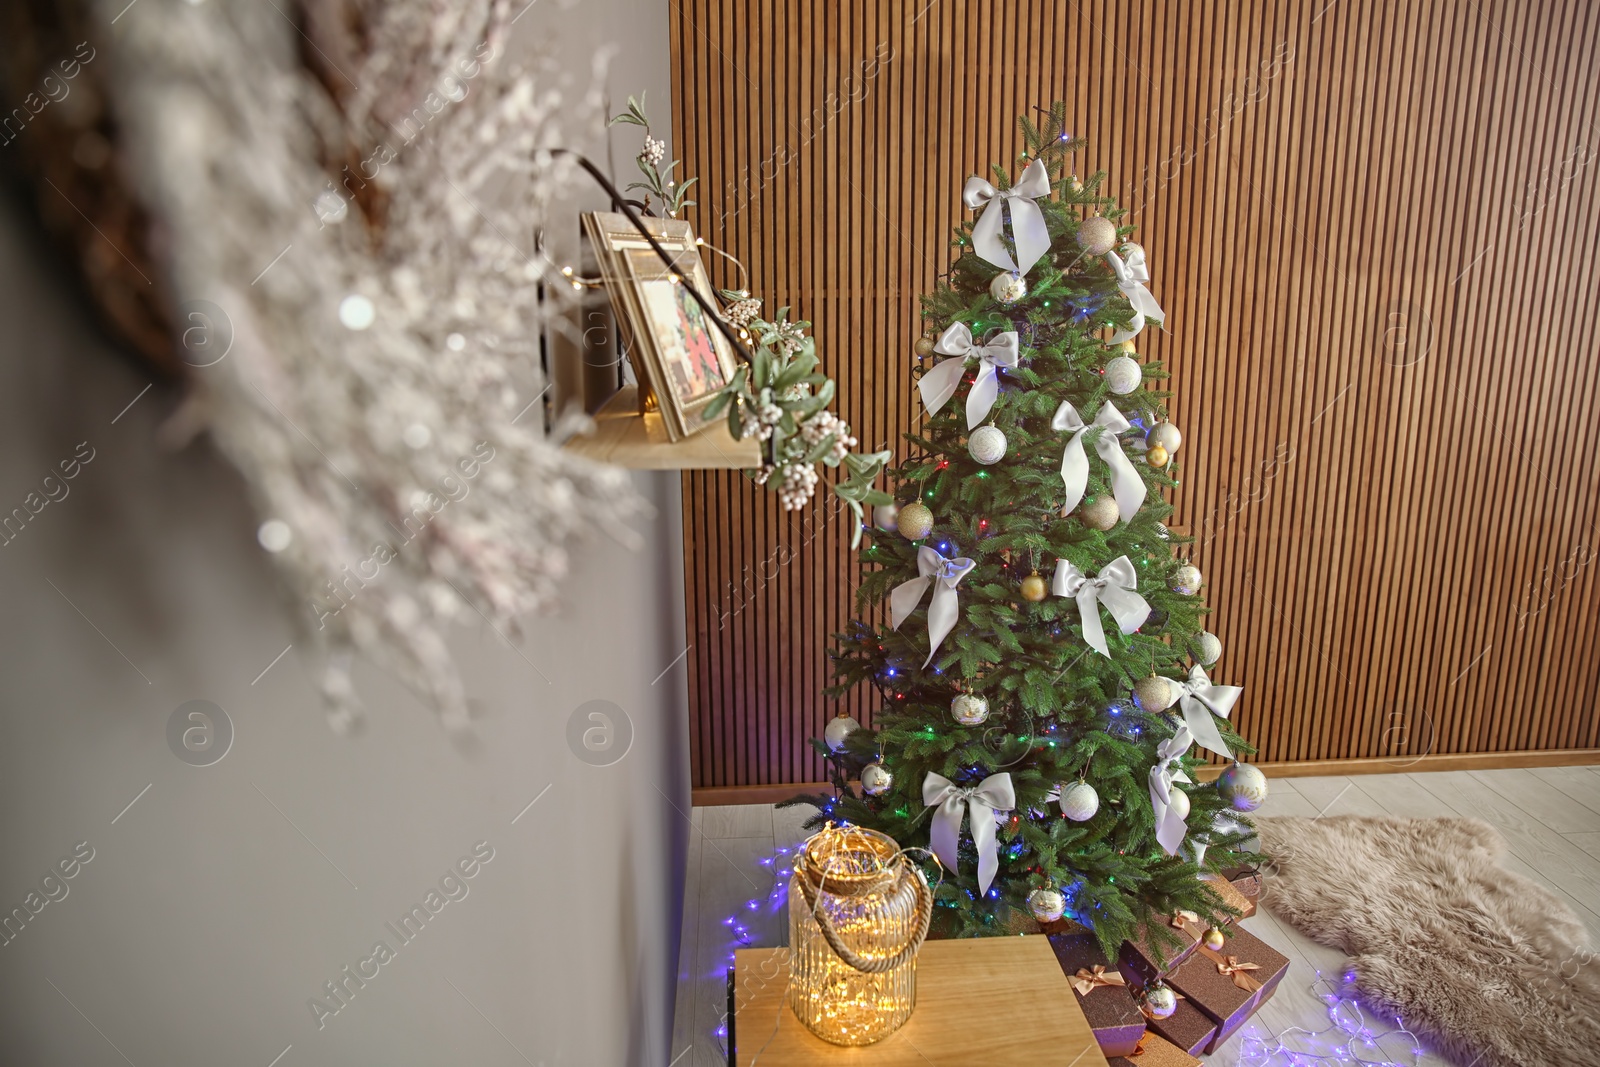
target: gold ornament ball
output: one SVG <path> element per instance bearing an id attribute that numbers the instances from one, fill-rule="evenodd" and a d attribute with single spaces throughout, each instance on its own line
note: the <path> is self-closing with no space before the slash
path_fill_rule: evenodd
<path id="1" fill-rule="evenodd" d="M 901 507 L 896 518 L 898 532 L 909 540 L 915 541 L 924 539 L 931 533 L 934 523 L 933 514 L 927 506 L 919 502 L 914 502 Z"/>
<path id="2" fill-rule="evenodd" d="M 1039 602 L 1044 600 L 1048 594 L 1048 586 L 1044 578 L 1036 572 L 1024 578 L 1020 585 L 1021 596 L 1026 600 L 1032 602 Z"/>
<path id="3" fill-rule="evenodd" d="M 1189 596 L 1197 593 L 1204 582 L 1200 571 L 1191 564 L 1183 564 L 1173 574 L 1169 583 L 1171 588 L 1181 595 Z"/>
<path id="4" fill-rule="evenodd" d="M 1053 922 L 1060 919 L 1065 910 L 1065 897 L 1059 890 L 1048 887 L 1032 890 L 1027 899 L 1031 914 L 1041 923 Z"/>
<path id="5" fill-rule="evenodd" d="M 1146 1017 L 1155 1020 L 1167 1019 L 1175 1012 L 1177 1005 L 1176 995 L 1171 988 L 1162 983 L 1156 983 L 1147 989 L 1140 1003 L 1140 1009 Z"/>
<path id="6" fill-rule="evenodd" d="M 1095 530 L 1108 531 L 1116 525 L 1120 517 L 1119 509 L 1114 497 L 1108 494 L 1096 498 L 1083 504 L 1080 508 L 1079 515 L 1084 524 Z"/>
<path id="7" fill-rule="evenodd" d="M 1086 252 L 1092 255 L 1103 255 L 1112 250 L 1116 242 L 1116 225 L 1107 219 L 1096 215 L 1081 222 L 1078 228 L 1077 239 Z"/>
<path id="8" fill-rule="evenodd" d="M 1133 340 L 1129 339 L 1121 342 L 1119 346 L 1122 352 L 1131 357 L 1136 355 L 1136 347 Z"/>
<path id="9" fill-rule="evenodd" d="M 862 791 L 869 796 L 878 796 L 886 792 L 891 788 L 893 781 L 893 776 L 881 763 L 875 762 L 864 767 L 861 776 Z"/>
<path id="10" fill-rule="evenodd" d="M 1070 192 L 1077 194 L 1083 192 L 1083 185 L 1080 179 L 1075 174 L 1069 176 L 1067 180 L 1067 185 Z"/>
<path id="11" fill-rule="evenodd" d="M 1153 468 L 1164 468 L 1170 458 L 1167 450 L 1158 445 L 1148 449 L 1146 453 L 1146 463 Z"/>
<path id="12" fill-rule="evenodd" d="M 1220 775 L 1216 784 L 1218 793 L 1236 812 L 1251 812 L 1260 807 L 1268 796 L 1268 785 L 1266 775 L 1256 766 L 1236 762 Z"/>
<path id="13" fill-rule="evenodd" d="M 1226 936 L 1222 930 L 1214 926 L 1205 930 L 1202 939 L 1202 945 L 1213 952 L 1222 950 L 1226 942 Z"/>
<path id="14" fill-rule="evenodd" d="M 1149 714 L 1157 714 L 1167 709 L 1172 704 L 1170 683 L 1165 679 L 1155 674 L 1139 680 L 1133 687 L 1134 700 L 1140 711 Z"/>
<path id="15" fill-rule="evenodd" d="M 934 347 L 935 343 L 932 339 L 925 337 L 919 337 L 914 344 L 914 350 L 916 355 L 920 358 L 926 358 L 934 354 L 935 349 Z"/>
<path id="16" fill-rule="evenodd" d="M 983 696 L 975 694 L 960 693 L 951 701 L 951 714 L 960 725 L 973 726 L 981 724 L 987 719 L 989 712 L 988 702 Z"/>

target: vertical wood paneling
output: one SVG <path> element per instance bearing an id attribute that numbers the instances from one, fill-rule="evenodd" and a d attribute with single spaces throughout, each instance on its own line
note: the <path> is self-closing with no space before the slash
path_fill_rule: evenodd
<path id="1" fill-rule="evenodd" d="M 1172 525 L 1191 534 L 1225 652 L 1215 676 L 1246 686 L 1236 723 L 1270 761 L 1528 751 L 1600 744 L 1600 607 L 1596 403 L 1600 398 L 1600 264 L 1600 16 L 1580 2 L 1315 0 L 1187 5 L 1110 0 L 914 0 L 825 6 L 789 0 L 671 0 L 677 152 L 702 180 L 692 220 L 705 239 L 745 260 L 766 307 L 809 320 L 862 449 L 896 448 L 921 414 L 909 375 L 921 294 L 947 269 L 964 179 L 1018 154 L 1014 117 L 1059 96 L 1069 100 L 1070 128 L 1090 139 L 1077 173 L 1104 171 L 1148 251 L 1170 329 L 1141 336 L 1141 356 L 1166 363 L 1173 418 L 1186 435 Z M 855 614 L 856 569 L 846 521 L 826 495 L 798 514 L 734 474 L 689 473 L 684 485 L 695 785 L 703 788 L 811 781 L 822 771 L 806 744 L 836 708 L 822 698 L 830 636 Z M 854 692 L 840 706 L 870 722 L 870 693 Z"/>

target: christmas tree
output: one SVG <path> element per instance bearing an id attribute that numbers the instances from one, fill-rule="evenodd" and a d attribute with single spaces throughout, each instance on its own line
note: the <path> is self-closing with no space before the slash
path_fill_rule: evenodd
<path id="1" fill-rule="evenodd" d="M 1154 913 L 1225 916 L 1200 873 L 1238 863 L 1237 848 L 1253 831 L 1228 813 L 1258 805 L 1265 783 L 1253 768 L 1237 765 L 1218 789 L 1194 784 L 1197 744 L 1230 758 L 1249 751 L 1225 718 L 1240 690 L 1211 683 L 1204 671 L 1220 654 L 1218 639 L 1204 631 L 1200 572 L 1178 555 L 1186 543 L 1161 522 L 1173 511 L 1160 491 L 1177 483 L 1179 434 L 1166 418 L 1159 362 L 1138 362 L 1133 338 L 1163 313 L 1149 290 L 1145 258 L 1097 174 L 1080 183 L 1067 164 L 1084 143 L 1063 131 L 1065 105 L 1057 102 L 1042 125 L 1018 121 L 1026 146 L 1015 182 L 997 165 L 992 183 L 972 177 L 963 198 L 976 217 L 958 228 L 949 279 L 923 300 L 924 338 L 917 343 L 919 392 L 928 417 L 907 437 L 913 455 L 893 470 L 897 506 L 878 509 L 872 542 L 862 553 L 861 609 L 888 608 L 837 637 L 835 698 L 861 683 L 875 686 L 883 701 L 871 731 L 838 717 L 815 745 L 830 761 L 838 796 L 805 798 L 821 808 L 815 819 L 859 823 L 941 857 L 940 923 L 958 935 L 1014 933 L 1022 923 L 1066 915 L 1092 928 L 1110 953 Z M 860 796 L 845 786 L 859 775 Z"/>

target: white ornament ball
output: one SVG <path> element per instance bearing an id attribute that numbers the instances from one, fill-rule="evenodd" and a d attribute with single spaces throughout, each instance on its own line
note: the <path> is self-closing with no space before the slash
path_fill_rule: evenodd
<path id="1" fill-rule="evenodd" d="M 976 462 L 985 465 L 991 465 L 998 462 L 1006 455 L 1007 441 L 1003 432 L 993 425 L 986 425 L 974 430 L 969 438 L 968 447 L 969 453 Z"/>
<path id="2" fill-rule="evenodd" d="M 1083 504 L 1079 510 L 1079 515 L 1084 524 L 1098 531 L 1108 531 L 1116 525 L 1120 517 L 1119 508 L 1113 496 L 1105 494 Z"/>
<path id="3" fill-rule="evenodd" d="M 1059 805 L 1063 815 L 1073 822 L 1085 822 L 1097 813 L 1099 806 L 1099 798 L 1095 789 L 1086 782 L 1081 781 L 1060 787 Z"/>
<path id="4" fill-rule="evenodd" d="M 1170 791 L 1169 802 L 1169 809 L 1176 813 L 1179 818 L 1187 819 L 1191 809 L 1191 803 L 1189 795 L 1180 788 L 1173 786 Z"/>
<path id="5" fill-rule="evenodd" d="M 1221 774 L 1216 783 L 1218 794 L 1234 811 L 1251 812 L 1260 807 L 1268 796 L 1268 782 L 1264 773 L 1257 766 L 1241 763 L 1234 763 Z"/>
<path id="6" fill-rule="evenodd" d="M 896 520 L 898 532 L 908 540 L 916 541 L 925 538 L 931 533 L 934 523 L 934 518 L 931 510 L 919 502 L 913 502 L 899 509 Z"/>
<path id="7" fill-rule="evenodd" d="M 989 715 L 989 707 L 986 698 L 978 694 L 960 693 L 951 701 L 951 714 L 958 723 L 965 726 L 974 726 L 983 723 Z"/>
<path id="8" fill-rule="evenodd" d="M 1168 680 L 1156 675 L 1151 675 L 1140 680 L 1133 687 L 1133 698 L 1140 711 L 1149 714 L 1156 714 L 1166 710 L 1172 704 L 1171 689 Z"/>
<path id="9" fill-rule="evenodd" d="M 990 284 L 990 294 L 998 302 L 1004 304 L 1011 304 L 1021 300 L 1027 295 L 1028 289 L 1025 281 L 1020 275 L 1013 273 L 1003 273 L 996 276 Z"/>
<path id="10" fill-rule="evenodd" d="M 1181 432 L 1170 422 L 1161 422 L 1152 427 L 1146 435 L 1146 444 L 1152 448 L 1160 447 L 1170 454 L 1178 450 L 1182 442 Z"/>
<path id="11" fill-rule="evenodd" d="M 1193 564 L 1184 564 L 1174 571 L 1169 583 L 1171 588 L 1176 592 L 1182 595 L 1188 596 L 1196 594 L 1202 586 L 1203 580 L 1201 573 Z"/>
<path id="12" fill-rule="evenodd" d="M 830 721 L 824 731 L 824 740 L 830 751 L 837 753 L 842 751 L 849 736 L 861 728 L 859 722 L 850 715 L 841 714 Z"/>
<path id="13" fill-rule="evenodd" d="M 1060 919 L 1064 912 L 1066 904 L 1064 895 L 1057 889 L 1049 887 L 1034 889 L 1029 895 L 1027 900 L 1030 911 L 1035 918 L 1042 923 L 1054 922 Z"/>
<path id="14" fill-rule="evenodd" d="M 292 541 L 292 530 L 286 522 L 276 519 L 269 519 L 260 525 L 257 532 L 258 542 L 267 552 L 278 553 L 287 549 Z"/>
<path id="15" fill-rule="evenodd" d="M 861 781 L 863 792 L 870 796 L 878 796 L 888 791 L 893 783 L 893 775 L 880 763 L 874 762 L 863 768 L 861 775 Z"/>
<path id="16" fill-rule="evenodd" d="M 882 531 L 891 533 L 896 531 L 899 508 L 895 503 L 874 506 L 873 512 L 873 522 L 876 528 Z"/>
<path id="17" fill-rule="evenodd" d="M 1157 1020 L 1169 1018 L 1175 1011 L 1177 1006 L 1177 996 L 1170 987 L 1162 983 L 1157 983 L 1147 989 L 1140 1004 L 1141 1011 L 1149 1018 Z"/>
<path id="18" fill-rule="evenodd" d="M 1220 657 L 1222 650 L 1220 639 L 1215 635 L 1209 632 L 1202 632 L 1194 638 L 1191 644 L 1191 651 L 1196 661 L 1202 665 L 1208 667 L 1215 663 Z"/>
<path id="19" fill-rule="evenodd" d="M 359 331 L 369 328 L 375 320 L 376 312 L 375 307 L 370 299 L 361 294 L 352 294 L 344 297 L 339 306 L 338 315 L 341 323 L 350 330 Z"/>
<path id="20" fill-rule="evenodd" d="M 1108 389 L 1114 394 L 1124 395 L 1134 392 L 1142 383 L 1142 369 L 1137 361 L 1124 354 L 1113 358 L 1104 366 L 1103 375 Z"/>
<path id="21" fill-rule="evenodd" d="M 1112 250 L 1116 242 L 1116 225 L 1108 219 L 1096 215 L 1082 221 L 1079 225 L 1077 236 L 1078 242 L 1089 255 L 1103 255 Z"/>

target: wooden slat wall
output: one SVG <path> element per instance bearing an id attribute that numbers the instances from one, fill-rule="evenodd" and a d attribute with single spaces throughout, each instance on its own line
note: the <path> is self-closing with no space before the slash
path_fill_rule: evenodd
<path id="1" fill-rule="evenodd" d="M 1235 721 L 1267 762 L 1594 747 L 1600 739 L 1597 639 L 1597 416 L 1596 250 L 1600 248 L 1600 15 L 1580 1 L 1332 0 L 1141 4 L 1126 0 L 923 0 L 827 4 L 805 0 L 672 0 L 677 152 L 700 181 L 696 230 L 749 263 L 755 293 L 810 320 L 863 448 L 894 447 L 920 412 L 909 375 L 919 296 L 946 266 L 964 178 L 1016 155 L 1015 115 L 1060 96 L 1089 145 L 1078 172 L 1109 171 L 1109 187 L 1134 213 L 1171 329 L 1143 335 L 1140 349 L 1172 368 L 1173 418 L 1185 435 L 1174 525 L 1194 534 L 1224 655 L 1213 676 L 1246 687 Z M 795 516 L 737 475 L 692 473 L 684 477 L 695 785 L 704 788 L 814 781 L 822 771 L 806 744 L 835 709 L 823 699 L 828 639 L 854 612 L 847 522 L 826 503 Z M 869 721 L 869 693 L 857 692 L 844 706 Z"/>

